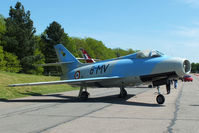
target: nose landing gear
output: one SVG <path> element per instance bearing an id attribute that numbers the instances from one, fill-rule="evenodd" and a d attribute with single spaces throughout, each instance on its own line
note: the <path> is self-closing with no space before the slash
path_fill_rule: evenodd
<path id="1" fill-rule="evenodd" d="M 156 98 L 157 103 L 159 104 L 163 104 L 165 101 L 165 97 L 160 93 L 159 86 L 157 86 L 158 92 L 158 96 Z"/>

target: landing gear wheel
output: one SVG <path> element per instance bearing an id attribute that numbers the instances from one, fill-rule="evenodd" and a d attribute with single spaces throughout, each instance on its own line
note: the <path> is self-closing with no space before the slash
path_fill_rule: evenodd
<path id="1" fill-rule="evenodd" d="M 80 99 L 83 100 L 87 100 L 89 95 L 90 95 L 87 91 L 83 91 L 80 96 Z"/>
<path id="2" fill-rule="evenodd" d="M 163 104 L 165 101 L 165 97 L 161 94 L 159 94 L 156 98 L 157 103 L 159 104 Z"/>
<path id="3" fill-rule="evenodd" d="M 127 91 L 125 89 L 121 89 L 119 96 L 120 98 L 124 98 L 127 97 Z"/>

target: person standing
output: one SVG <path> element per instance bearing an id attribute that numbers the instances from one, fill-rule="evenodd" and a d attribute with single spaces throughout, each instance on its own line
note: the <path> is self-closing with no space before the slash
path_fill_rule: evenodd
<path id="1" fill-rule="evenodd" d="M 167 80 L 166 87 L 167 94 L 170 94 L 171 82 L 171 80 Z"/>
<path id="2" fill-rule="evenodd" d="M 177 81 L 178 83 L 177 79 L 174 79 L 174 88 L 177 89 Z"/>

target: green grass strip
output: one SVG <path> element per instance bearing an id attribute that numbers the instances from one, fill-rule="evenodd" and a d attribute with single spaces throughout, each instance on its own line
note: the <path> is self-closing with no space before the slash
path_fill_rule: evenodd
<path id="1" fill-rule="evenodd" d="M 73 87 L 69 85 L 65 84 L 59 85 L 51 85 L 33 86 L 15 87 L 6 87 L 10 84 L 26 83 L 35 82 L 55 81 L 60 80 L 60 78 L 59 77 L 49 76 L 34 75 L 24 74 L 20 74 L 5 72 L 0 71 L 0 99 L 12 99 L 22 97 L 40 95 L 52 93 L 62 92 L 74 90 L 79 89 L 79 87 Z"/>

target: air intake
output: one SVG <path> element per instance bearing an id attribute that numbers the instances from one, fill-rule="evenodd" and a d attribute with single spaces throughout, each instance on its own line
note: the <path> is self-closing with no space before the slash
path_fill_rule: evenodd
<path id="1" fill-rule="evenodd" d="M 183 63 L 183 66 L 185 73 L 189 73 L 191 70 L 191 65 L 189 61 L 187 60 L 186 59 Z"/>

